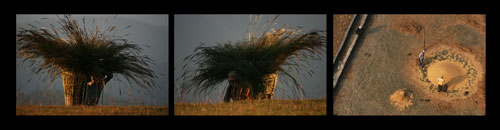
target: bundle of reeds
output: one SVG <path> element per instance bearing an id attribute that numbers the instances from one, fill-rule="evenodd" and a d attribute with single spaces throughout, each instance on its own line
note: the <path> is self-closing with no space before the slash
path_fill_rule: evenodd
<path id="1" fill-rule="evenodd" d="M 324 51 L 326 40 L 322 34 L 324 31 L 315 30 L 305 33 L 300 31 L 300 27 L 289 27 L 285 25 L 277 29 L 273 28 L 274 23 L 278 16 L 276 16 L 273 20 L 269 20 L 261 27 L 268 31 L 258 31 L 257 24 L 251 24 L 257 27 L 251 26 L 248 33 L 249 39 L 235 42 L 217 43 L 217 46 L 205 46 L 203 44 L 195 48 L 194 54 L 187 56 L 184 60 L 188 63 L 198 64 L 198 68 L 194 70 L 189 70 L 185 68 L 188 64 L 183 67 L 184 73 L 181 78 L 193 82 L 197 85 L 190 85 L 182 86 L 183 92 L 187 93 L 193 90 L 200 92 L 212 90 L 227 79 L 230 72 L 233 71 L 237 72 L 235 82 L 241 82 L 238 84 L 249 84 L 231 87 L 241 88 L 235 90 L 249 90 L 240 92 L 250 93 L 250 97 L 245 99 L 251 99 L 272 98 L 278 77 L 279 73 L 292 80 L 296 91 L 302 93 L 302 88 L 298 82 L 287 67 L 297 70 L 307 65 L 309 59 L 317 59 Z M 231 85 L 225 93 L 232 93 L 229 89 Z M 233 99 L 243 99 L 240 97 L 233 97 Z M 232 94 L 235 95 L 249 95 L 247 94 Z M 229 84 L 235 84 L 231 80 Z M 252 20 L 257 21 L 258 17 Z"/>
<path id="2" fill-rule="evenodd" d="M 16 57 L 23 59 L 23 62 L 29 62 L 32 69 L 32 73 L 39 74 L 43 73 L 48 75 L 43 79 L 50 79 L 50 83 L 62 75 L 66 98 L 66 105 L 96 105 L 103 88 L 108 81 L 115 75 L 123 77 L 130 83 L 134 82 L 148 91 L 157 84 L 153 81 L 158 77 L 152 70 L 148 68 L 154 61 L 145 55 L 140 55 L 143 49 L 136 44 L 133 44 L 120 36 L 115 35 L 118 30 L 116 26 L 110 26 L 103 29 L 96 26 L 94 30 L 86 28 L 85 19 L 83 19 L 83 27 L 74 19 L 69 15 L 65 15 L 62 18 L 58 16 L 58 20 L 57 25 L 50 24 L 50 28 L 42 27 L 38 27 L 28 24 L 31 28 L 28 29 L 22 28 L 16 34 L 17 38 L 16 47 L 17 53 Z M 128 25 L 125 29 L 130 28 Z M 93 24 L 96 22 L 94 18 Z"/>

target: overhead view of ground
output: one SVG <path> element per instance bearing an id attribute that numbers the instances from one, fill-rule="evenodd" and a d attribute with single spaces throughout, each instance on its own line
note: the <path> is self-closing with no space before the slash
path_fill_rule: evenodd
<path id="1" fill-rule="evenodd" d="M 333 27 L 334 25 L 334 32 L 333 53 L 335 56 L 335 54 L 338 50 L 340 45 L 342 42 L 343 38 L 354 15 L 352 14 L 335 14 L 333 18 L 334 22 Z"/>
<path id="2" fill-rule="evenodd" d="M 486 20 L 485 15 L 472 14 L 462 15 L 449 14 L 445 15 L 407 15 L 369 15 L 364 28 L 347 62 L 334 92 L 334 115 L 485 115 L 485 103 L 486 49 Z M 447 89 L 443 92 L 438 92 L 437 81 L 442 75 Z M 419 54 L 425 48 L 425 52 L 422 68 L 417 63 Z M 334 29 L 334 36 L 339 31 L 346 31 L 339 29 Z M 334 44 L 338 41 L 340 37 L 334 37 Z"/>

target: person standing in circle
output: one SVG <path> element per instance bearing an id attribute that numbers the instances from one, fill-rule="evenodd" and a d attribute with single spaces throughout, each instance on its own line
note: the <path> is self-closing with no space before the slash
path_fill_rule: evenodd
<path id="1" fill-rule="evenodd" d="M 437 82 L 438 86 L 438 92 L 445 91 L 444 88 L 444 77 L 442 74 L 441 76 L 438 80 L 438 84 Z"/>

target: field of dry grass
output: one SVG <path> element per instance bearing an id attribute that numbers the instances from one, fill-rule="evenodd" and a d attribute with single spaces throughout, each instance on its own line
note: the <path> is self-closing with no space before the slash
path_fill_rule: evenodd
<path id="1" fill-rule="evenodd" d="M 62 106 L 16 106 L 16 116 L 164 116 L 168 115 L 168 107 L 164 106 L 74 106 L 70 107 Z"/>
<path id="2" fill-rule="evenodd" d="M 260 115 L 301 115 L 326 116 L 326 99 L 314 99 L 312 100 L 257 100 L 237 102 L 226 103 L 210 104 L 202 104 L 180 103 L 175 103 L 174 114 L 177 115 L 219 115 Z"/>

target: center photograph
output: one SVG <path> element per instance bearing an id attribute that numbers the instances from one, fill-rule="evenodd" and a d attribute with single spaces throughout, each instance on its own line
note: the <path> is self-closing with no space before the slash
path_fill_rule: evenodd
<path id="1" fill-rule="evenodd" d="M 270 14 L 261 15 L 245 14 L 223 14 L 219 15 L 207 14 L 183 14 L 174 16 L 174 60 L 175 96 L 174 115 L 219 115 L 223 116 L 230 115 L 242 116 L 263 115 L 285 115 L 326 116 L 326 35 L 326 15 L 307 14 L 295 15 L 288 14 L 284 15 Z"/>

